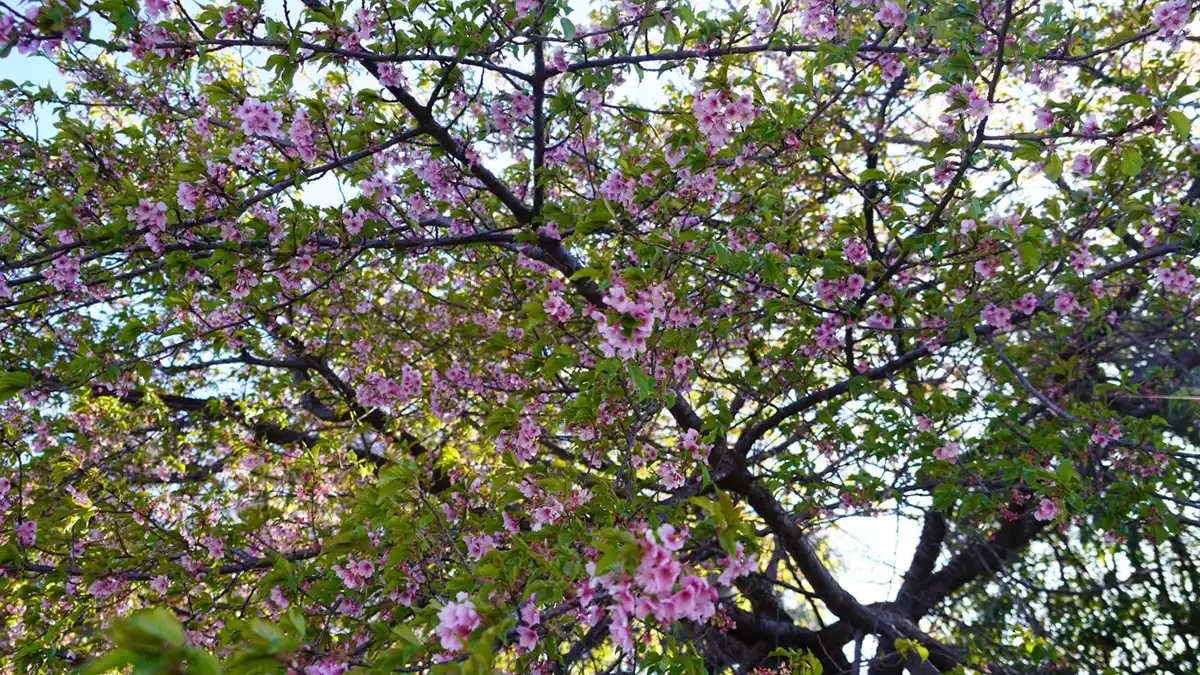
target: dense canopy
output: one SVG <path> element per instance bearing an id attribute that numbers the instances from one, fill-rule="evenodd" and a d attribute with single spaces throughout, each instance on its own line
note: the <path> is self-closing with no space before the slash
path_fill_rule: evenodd
<path id="1" fill-rule="evenodd" d="M 0 648 L 0 671 L 167 673 L 639 673 L 1178 673 L 1200 673 L 1199 386 L 1200 144 L 1191 143 L 1200 68 L 1188 0 L 756 0 L 752 3 L 382 0 L 202 4 L 189 0 L 0 0 Z M 850 518 L 888 533 L 909 520 L 918 536 L 896 538 L 900 581 L 883 601 L 854 594 L 838 522 Z"/>

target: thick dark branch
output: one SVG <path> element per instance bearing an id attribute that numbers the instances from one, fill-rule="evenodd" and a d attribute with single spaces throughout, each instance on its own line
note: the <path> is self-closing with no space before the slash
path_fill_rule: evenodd
<path id="1" fill-rule="evenodd" d="M 947 533 L 947 524 L 945 516 L 940 512 L 931 510 L 926 515 L 918 544 L 914 552 L 912 561 L 897 596 L 897 605 L 906 606 L 928 582 L 942 548 L 942 544 Z"/>
<path id="2" fill-rule="evenodd" d="M 608 629 L 611 621 L 609 617 L 605 617 L 592 626 L 584 636 L 572 646 L 562 660 L 554 665 L 555 675 L 563 675 L 568 672 L 572 666 L 601 645 L 608 634 Z"/>
<path id="3" fill-rule="evenodd" d="M 986 540 L 974 543 L 956 555 L 943 567 L 929 577 L 928 583 L 908 594 L 903 603 L 897 603 L 908 616 L 916 618 L 923 616 L 945 598 L 978 579 L 992 576 L 1018 557 L 1028 546 L 1035 536 L 1047 526 L 1048 522 L 1034 519 L 1029 508 L 1031 501 L 1021 505 L 1011 503 L 1010 507 L 1019 517 L 1003 522 L 994 534 Z"/>

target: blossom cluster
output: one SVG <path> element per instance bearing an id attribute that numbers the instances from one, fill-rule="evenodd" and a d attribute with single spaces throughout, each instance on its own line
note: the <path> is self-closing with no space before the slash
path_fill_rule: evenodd
<path id="1" fill-rule="evenodd" d="M 633 650 L 635 621 L 653 618 L 662 625 L 669 625 L 684 619 L 702 623 L 716 615 L 717 589 L 711 582 L 698 575 L 688 573 L 677 555 L 689 539 L 688 532 L 665 523 L 655 531 L 646 530 L 641 541 L 641 557 L 636 571 L 632 576 L 619 572 L 599 572 L 593 563 L 588 563 L 592 577 L 581 591 L 580 600 L 585 607 L 591 606 L 593 613 L 607 613 L 610 619 L 610 632 L 615 644 L 628 652 Z M 724 559 L 725 569 L 717 581 L 726 586 L 757 568 L 755 560 L 746 557 L 740 545 L 734 557 Z M 595 603 L 598 591 L 604 591 L 607 602 Z"/>

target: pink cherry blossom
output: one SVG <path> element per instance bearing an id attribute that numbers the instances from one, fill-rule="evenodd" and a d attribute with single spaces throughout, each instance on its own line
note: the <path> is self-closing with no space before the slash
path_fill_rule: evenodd
<path id="1" fill-rule="evenodd" d="M 561 48 L 557 48 L 551 55 L 548 65 L 550 69 L 559 72 L 566 72 L 568 67 L 566 62 L 564 50 Z"/>
<path id="2" fill-rule="evenodd" d="M 180 207 L 187 211 L 193 211 L 197 208 L 201 194 L 199 190 L 191 184 L 186 182 L 180 182 L 177 188 L 177 197 Z"/>
<path id="3" fill-rule="evenodd" d="M 1052 110 L 1048 108 L 1038 108 L 1035 112 L 1035 128 L 1038 130 L 1043 131 L 1052 127 L 1055 122 L 1055 116 Z"/>
<path id="4" fill-rule="evenodd" d="M 1061 509 L 1057 502 L 1044 496 L 1040 501 L 1034 513 L 1034 517 L 1040 521 L 1049 521 L 1054 519 L 1061 513 Z"/>
<path id="5" fill-rule="evenodd" d="M 688 537 L 688 531 L 686 527 L 681 530 L 677 530 L 673 525 L 665 523 L 657 529 L 657 534 L 662 543 L 662 545 L 667 551 L 674 552 L 681 550 Z"/>
<path id="6" fill-rule="evenodd" d="M 1190 3 L 1185 0 L 1168 0 L 1155 6 L 1152 15 L 1153 24 L 1165 32 L 1172 33 L 1183 30 L 1187 24 L 1190 17 Z"/>
<path id="7" fill-rule="evenodd" d="M 950 441 L 940 446 L 933 451 L 933 454 L 936 459 L 952 463 L 956 463 L 961 447 L 957 442 Z"/>
<path id="8" fill-rule="evenodd" d="M 543 308 L 549 317 L 560 322 L 566 321 L 571 318 L 574 312 L 573 308 L 558 294 L 552 294 L 547 297 L 543 304 Z"/>
<path id="9" fill-rule="evenodd" d="M 241 121 L 241 129 L 245 134 L 269 137 L 280 137 L 282 132 L 282 114 L 271 105 L 254 98 L 248 98 L 237 108 L 233 112 L 233 116 Z"/>
<path id="10" fill-rule="evenodd" d="M 689 429 L 680 439 L 679 443 L 681 448 L 689 453 L 690 456 L 697 461 L 706 462 L 712 449 L 712 445 L 703 442 L 695 429 Z"/>
<path id="11" fill-rule="evenodd" d="M 675 378 L 683 378 L 690 374 L 694 366 L 693 362 L 690 358 L 683 356 L 675 357 L 672 367 L 672 373 Z"/>
<path id="12" fill-rule="evenodd" d="M 345 584 L 347 588 L 356 589 L 361 588 L 375 574 L 375 565 L 368 560 L 351 558 L 345 565 L 333 565 L 334 572 Z"/>
<path id="13" fill-rule="evenodd" d="M 1196 286 L 1196 277 L 1182 263 L 1174 267 L 1162 266 L 1153 271 L 1155 276 L 1163 286 L 1168 293 L 1185 297 L 1191 296 Z"/>
<path id="14" fill-rule="evenodd" d="M 468 535 L 463 538 L 467 546 L 467 552 L 470 557 L 476 560 L 480 559 L 488 553 L 496 548 L 493 537 L 489 535 L 482 535 L 476 536 Z"/>
<path id="15" fill-rule="evenodd" d="M 162 202 L 155 203 L 148 199 L 143 198 L 139 202 L 139 206 L 127 208 L 127 216 L 136 224 L 153 232 L 160 232 L 166 227 L 166 204 Z"/>
<path id="16" fill-rule="evenodd" d="M 157 575 L 151 583 L 151 589 L 159 595 L 161 596 L 166 594 L 170 587 L 170 583 L 169 578 L 165 575 Z"/>
<path id="17" fill-rule="evenodd" d="M 1082 154 L 1077 154 L 1072 161 L 1072 170 L 1081 177 L 1089 177 L 1093 172 L 1093 164 L 1090 156 Z"/>
<path id="18" fill-rule="evenodd" d="M 1036 309 L 1039 303 L 1038 298 L 1031 293 L 1027 293 L 1013 302 L 1013 308 L 1025 315 L 1031 315 Z"/>
<path id="19" fill-rule="evenodd" d="M 1075 297 L 1072 293 L 1064 291 L 1057 294 L 1054 303 L 1054 308 L 1056 312 L 1065 316 L 1078 311 L 1080 307 Z"/>
<path id="20" fill-rule="evenodd" d="M 269 595 L 270 599 L 279 610 L 284 610 L 289 606 L 290 602 L 286 596 L 283 589 L 279 586 L 273 586 Z"/>
<path id="21" fill-rule="evenodd" d="M 861 275 L 856 273 L 848 276 L 843 284 L 839 288 L 839 295 L 846 299 L 852 300 L 860 297 L 866 285 L 866 279 Z"/>
<path id="22" fill-rule="evenodd" d="M 907 18 L 905 10 L 902 5 L 894 0 L 885 0 L 875 15 L 875 19 L 879 22 L 897 29 L 904 28 L 907 23 Z"/>
<path id="23" fill-rule="evenodd" d="M 868 258 L 868 250 L 866 245 L 858 239 L 851 239 L 845 246 L 843 250 L 848 260 L 853 263 L 858 264 L 867 262 Z"/>
<path id="24" fill-rule="evenodd" d="M 457 601 L 448 603 L 439 610 L 438 614 L 439 624 L 436 628 L 436 633 L 443 649 L 454 652 L 464 649 L 466 640 L 473 631 L 481 625 L 481 617 L 475 609 L 474 603 L 468 599 L 467 593 L 458 593 Z"/>
<path id="25" fill-rule="evenodd" d="M 680 583 L 681 589 L 670 598 L 670 613 L 673 618 L 685 618 L 698 622 L 707 621 L 716 611 L 715 602 L 717 595 L 716 590 L 705 581 L 696 576 L 689 575 L 683 578 Z"/>
<path id="26" fill-rule="evenodd" d="M 901 76 L 905 70 L 904 62 L 894 54 L 886 54 L 879 58 L 878 64 L 880 68 L 883 79 L 887 81 L 892 81 Z"/>
<path id="27" fill-rule="evenodd" d="M 537 0 L 515 0 L 515 6 L 517 11 L 517 15 L 519 18 L 523 18 L 529 15 L 539 4 Z"/>
<path id="28" fill-rule="evenodd" d="M 96 597 L 102 599 L 111 596 L 119 591 L 122 587 L 122 583 L 120 579 L 116 577 L 99 578 L 88 587 L 88 593 Z"/>
<path id="29" fill-rule="evenodd" d="M 1001 331 L 1006 331 L 1012 329 L 1011 316 L 1011 311 L 1005 308 L 1000 307 L 991 302 L 982 312 L 982 318 L 984 322 Z"/>
<path id="30" fill-rule="evenodd" d="M 621 172 L 617 171 L 610 174 L 600 186 L 600 190 L 604 198 L 623 205 L 629 207 L 633 205 L 635 181 L 631 179 L 627 179 L 623 178 Z"/>
<path id="31" fill-rule="evenodd" d="M 524 626 L 517 627 L 518 639 L 518 646 L 524 654 L 534 649 L 538 640 L 538 635 L 536 631 Z"/>
<path id="32" fill-rule="evenodd" d="M 23 545 L 27 547 L 34 546 L 36 539 L 36 533 L 38 525 L 36 521 L 26 521 L 15 527 L 14 532 Z"/>
<path id="33" fill-rule="evenodd" d="M 717 584 L 724 586 L 732 586 L 735 580 L 758 570 L 757 556 L 746 557 L 742 542 L 736 542 L 734 555 L 725 557 L 720 563 L 724 568 L 718 579 Z"/>

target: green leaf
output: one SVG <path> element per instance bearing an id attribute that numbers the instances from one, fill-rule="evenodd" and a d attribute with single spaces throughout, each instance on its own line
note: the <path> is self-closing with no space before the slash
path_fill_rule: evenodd
<path id="1" fill-rule="evenodd" d="M 666 24 L 665 31 L 665 35 L 664 39 L 667 44 L 677 44 L 682 41 L 679 29 L 673 21 Z"/>
<path id="2" fill-rule="evenodd" d="M 1062 176 L 1063 164 L 1062 159 L 1055 154 L 1051 154 L 1046 161 L 1045 166 L 1045 174 L 1052 180 L 1057 180 Z"/>
<path id="3" fill-rule="evenodd" d="M 206 651 L 197 647 L 190 646 L 182 648 L 186 664 L 186 672 L 195 675 L 220 675 L 222 669 L 219 661 L 212 655 Z"/>
<path id="4" fill-rule="evenodd" d="M 81 675 L 99 675 L 123 668 L 132 663 L 138 657 L 135 653 L 127 649 L 119 648 L 89 662 L 79 671 Z"/>
<path id="5" fill-rule="evenodd" d="M 551 357 L 546 360 L 542 368 L 542 373 L 547 377 L 552 377 L 572 363 L 570 358 L 556 355 Z"/>
<path id="6" fill-rule="evenodd" d="M 32 384 L 32 374 L 25 372 L 0 371 L 0 401 L 6 400 Z"/>
<path id="7" fill-rule="evenodd" d="M 259 639 L 268 646 L 273 648 L 283 642 L 284 637 L 277 627 L 260 619 L 256 619 L 250 622 L 250 631 Z"/>
<path id="8" fill-rule="evenodd" d="M 1124 175 L 1132 177 L 1138 175 L 1141 171 L 1143 164 L 1143 159 L 1140 151 L 1134 146 L 1127 146 L 1121 151 L 1120 160 L 1120 170 Z"/>
<path id="9" fill-rule="evenodd" d="M 1026 240 L 1020 243 L 1019 248 L 1019 253 L 1022 260 L 1027 266 L 1032 268 L 1037 267 L 1040 262 L 1041 254 L 1040 250 L 1037 245 L 1030 241 Z"/>
<path id="10" fill-rule="evenodd" d="M 305 619 L 298 609 L 294 606 L 289 608 L 285 615 L 286 622 L 283 624 L 283 628 L 290 634 L 302 640 L 304 638 L 306 630 L 306 623 Z"/>
<path id="11" fill-rule="evenodd" d="M 907 639 L 896 639 L 894 643 L 895 648 L 901 655 L 906 656 L 912 651 L 916 652 L 923 662 L 928 660 L 929 653 L 928 649 L 916 641 Z"/>
<path id="12" fill-rule="evenodd" d="M 737 540 L 735 531 L 728 528 L 721 528 L 718 533 L 718 541 L 723 549 L 732 556 L 736 551 Z"/>
<path id="13" fill-rule="evenodd" d="M 1107 42 L 1109 46 L 1116 45 L 1136 35 L 1134 31 L 1128 29 L 1115 32 L 1108 38 Z"/>
<path id="14" fill-rule="evenodd" d="M 576 28 L 573 23 L 564 17 L 560 19 L 560 23 L 565 39 L 569 41 L 573 40 L 575 38 Z"/>
<path id="15" fill-rule="evenodd" d="M 392 634 L 410 645 L 420 645 L 422 642 L 412 629 L 404 625 L 398 625 L 392 629 Z"/>
<path id="16" fill-rule="evenodd" d="M 1138 94 L 1127 94 L 1117 101 L 1118 104 L 1130 104 L 1138 107 L 1153 108 L 1153 101 L 1144 95 Z"/>
<path id="17" fill-rule="evenodd" d="M 1172 111 L 1168 113 L 1168 118 L 1181 140 L 1187 140 L 1190 136 L 1192 121 L 1183 113 L 1179 111 Z"/>
<path id="18" fill-rule="evenodd" d="M 964 52 L 959 52 L 945 61 L 945 68 L 951 73 L 959 74 L 963 74 L 971 72 L 975 66 L 974 60 Z"/>
<path id="19" fill-rule="evenodd" d="M 723 516 L 725 522 L 732 526 L 736 526 L 740 522 L 741 514 L 731 499 L 726 492 L 722 490 L 718 490 L 718 496 Z"/>
<path id="20" fill-rule="evenodd" d="M 159 608 L 155 608 L 138 612 L 113 626 L 113 639 L 118 645 L 140 651 L 143 648 L 149 648 L 152 654 L 167 648 L 177 648 L 182 646 L 184 641 L 184 633 L 182 625 L 169 610 Z"/>
<path id="21" fill-rule="evenodd" d="M 604 275 L 602 271 L 594 268 L 583 268 L 571 275 L 569 280 L 574 281 L 584 278 L 602 278 Z"/>

